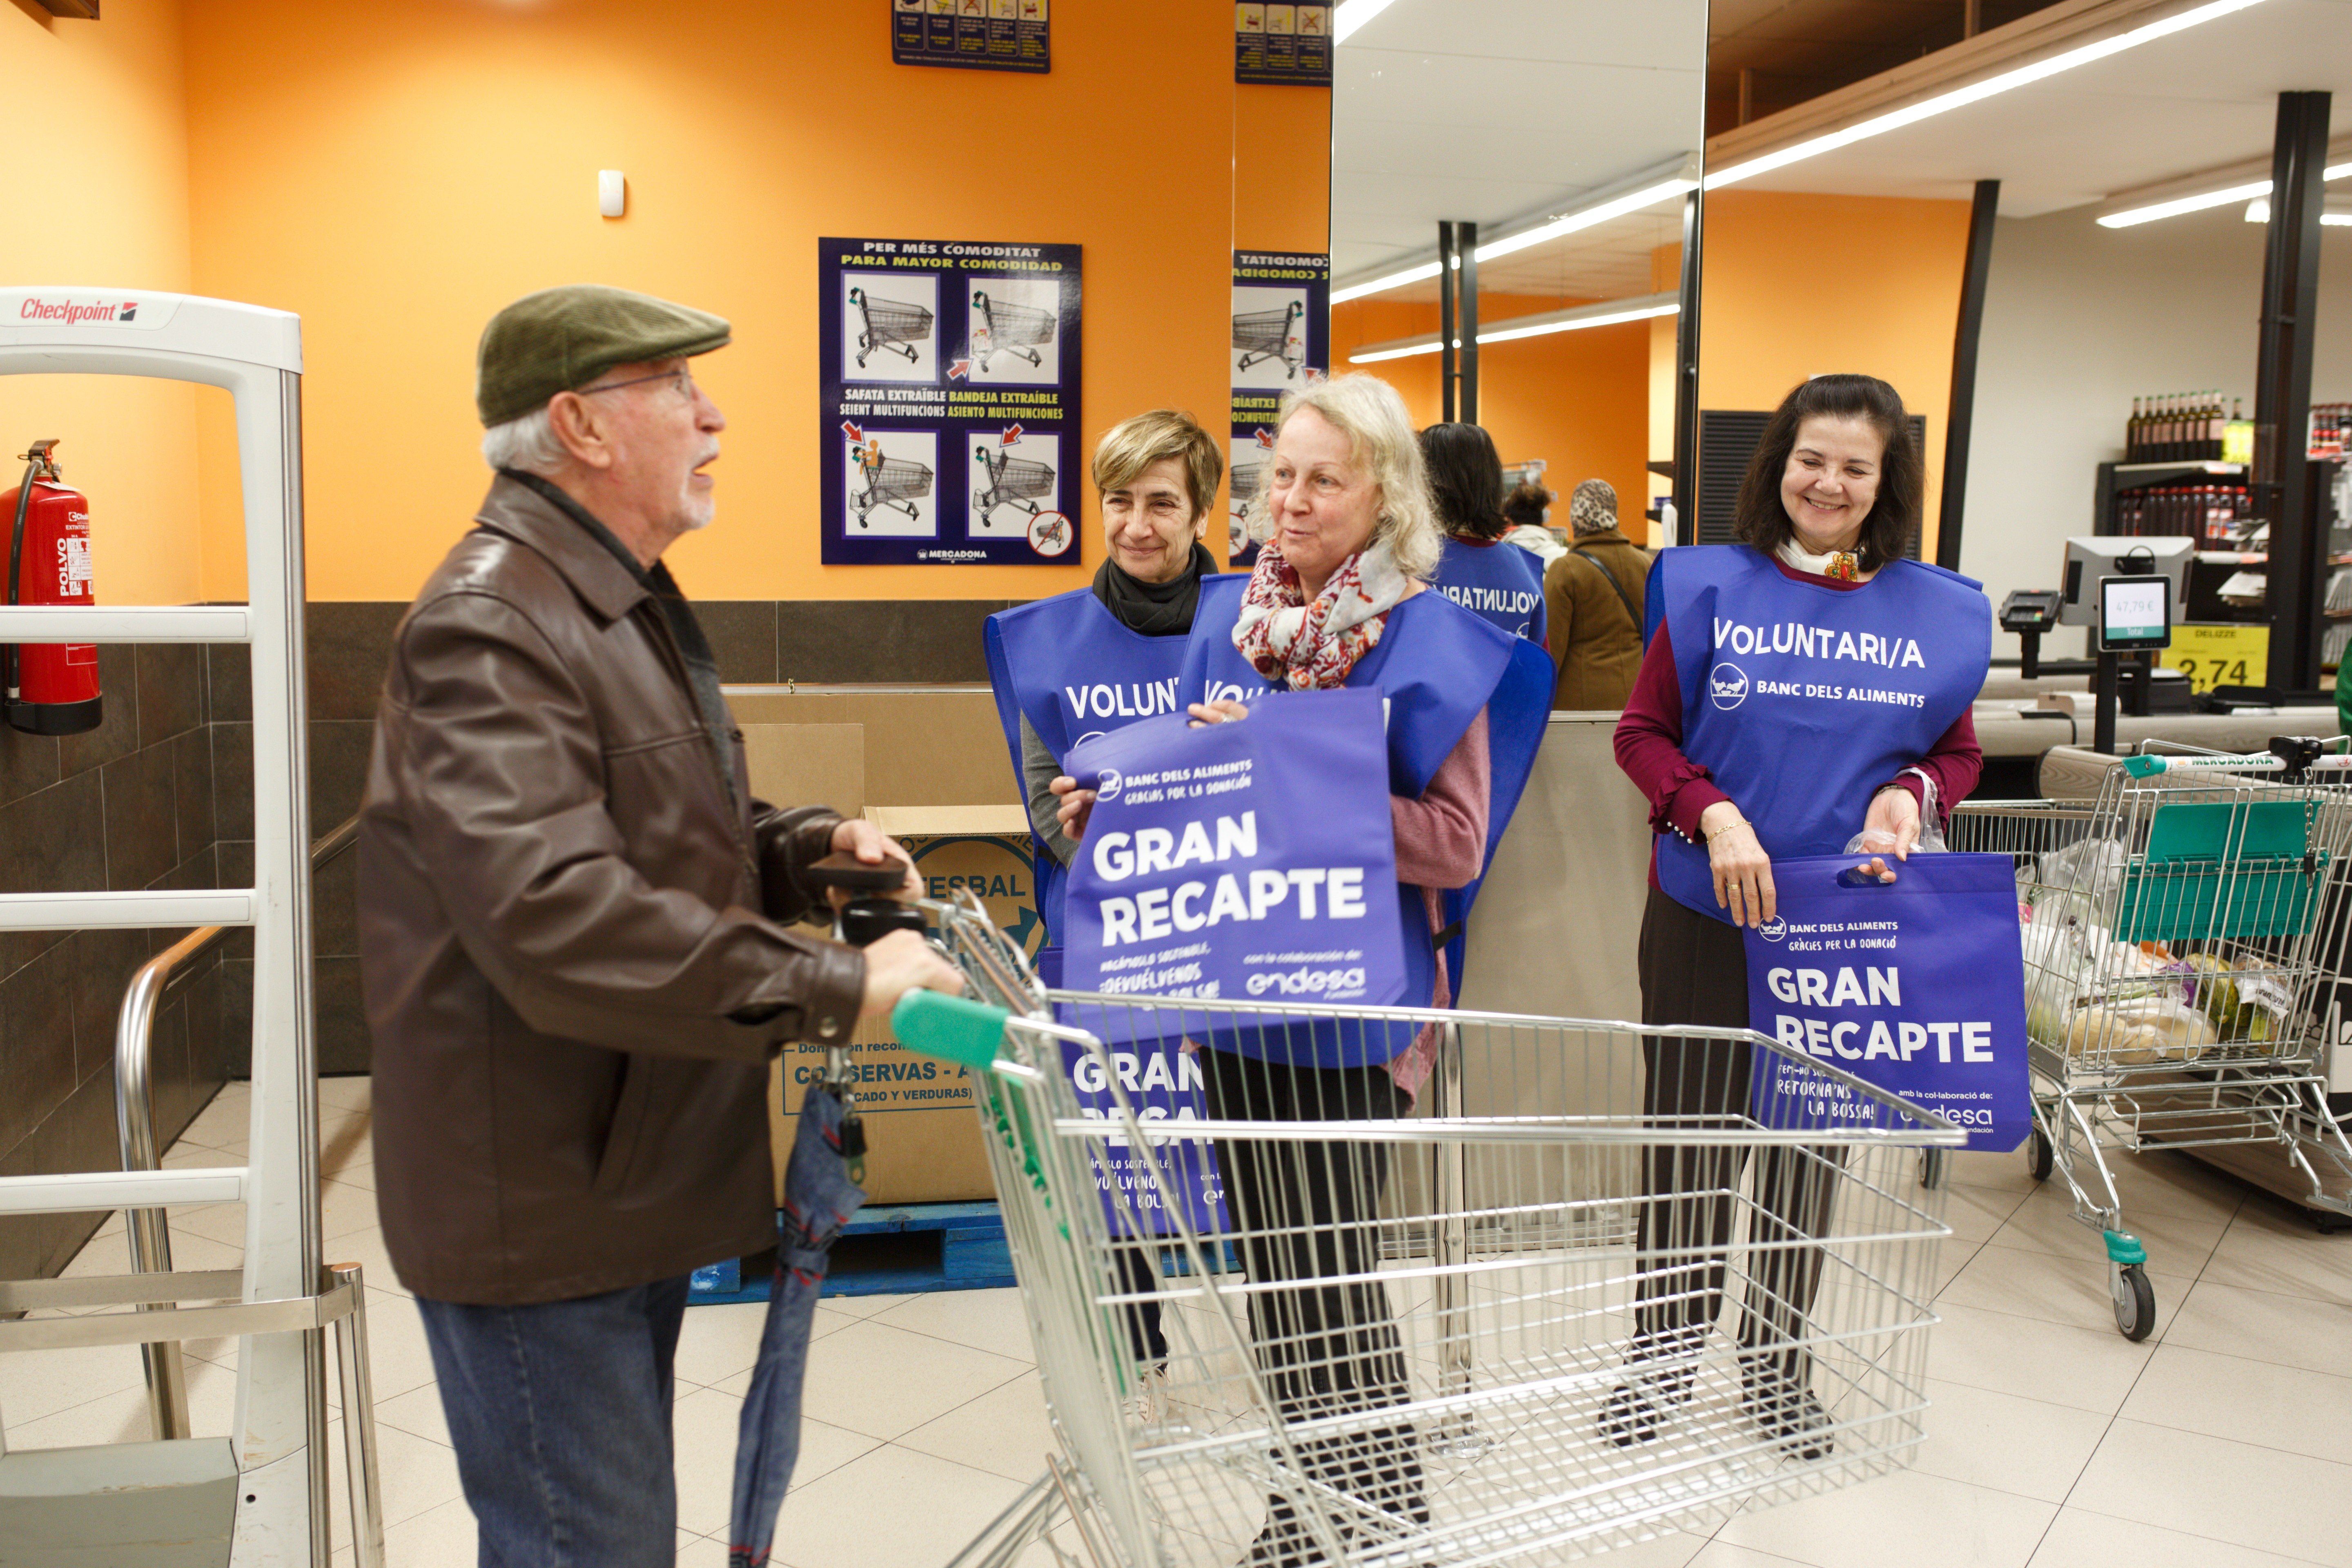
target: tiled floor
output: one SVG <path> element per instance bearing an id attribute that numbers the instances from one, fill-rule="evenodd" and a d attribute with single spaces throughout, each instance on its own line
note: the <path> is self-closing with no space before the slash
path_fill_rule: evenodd
<path id="1" fill-rule="evenodd" d="M 2128 1223 L 2147 1241 L 2160 1321 L 2147 1343 L 2127 1344 L 2110 1327 L 2101 1245 L 2010 1156 L 1959 1156 L 1931 1358 L 1931 1438 L 1910 1472 L 1786 1507 L 1741 1512 L 1711 1538 L 1677 1534 L 1611 1555 L 1618 1568 L 1938 1568 L 2250 1567 L 2290 1562 L 2352 1565 L 2352 1234 L 2322 1237 L 2285 1208 L 2174 1155 L 2123 1163 Z M 818 1310 L 800 1468 L 778 1530 L 776 1561 L 792 1568 L 931 1568 L 944 1563 L 1040 1472 L 1050 1436 L 1015 1292 L 828 1300 Z M 366 1082 L 334 1079 L 321 1084 L 328 1255 L 366 1265 L 388 1545 L 394 1568 L 459 1568 L 473 1561 L 473 1538 L 415 1310 L 391 1274 L 375 1225 Z M 736 1425 L 764 1307 L 692 1308 L 679 1349 L 677 1431 L 680 1564 L 720 1566 Z M 11 1448 L 143 1437 L 144 1395 L 135 1349 L 0 1358 L 0 1400 Z M 233 1267 L 242 1252 L 243 1211 L 226 1205 L 173 1214 L 175 1266 Z M 242 1155 L 247 1100 L 237 1084 L 199 1116 L 165 1163 L 207 1165 Z M 226 1432 L 234 1399 L 234 1341 L 193 1344 L 189 1383 L 198 1432 Z M 68 1273 L 120 1272 L 127 1263 L 119 1221 L 100 1233 Z M 337 1564 L 348 1564 L 337 1476 Z"/>

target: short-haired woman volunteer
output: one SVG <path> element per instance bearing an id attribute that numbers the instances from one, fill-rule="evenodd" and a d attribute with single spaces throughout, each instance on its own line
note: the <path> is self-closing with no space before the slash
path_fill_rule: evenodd
<path id="1" fill-rule="evenodd" d="M 1456 422 L 1433 425 L 1421 431 L 1420 440 L 1443 542 L 1438 561 L 1428 575 L 1428 584 L 1506 632 L 1545 645 L 1546 630 L 1541 563 L 1528 552 L 1505 542 L 1511 527 L 1503 513 L 1504 488 L 1501 462 L 1489 434 L 1478 425 Z"/>
<path id="2" fill-rule="evenodd" d="M 1373 687 L 1387 694 L 1391 814 L 1412 1005 L 1448 1005 L 1452 993 L 1436 934 L 1464 910 L 1522 787 L 1549 710 L 1549 658 L 1424 587 L 1440 546 L 1417 441 L 1399 395 L 1372 376 L 1349 374 L 1287 398 L 1250 528 L 1263 547 L 1247 584 L 1223 577 L 1206 585 L 1181 687 L 1199 721 L 1244 719 L 1244 700 L 1271 691 Z M 1377 1272 L 1386 1146 L 1373 1143 L 1219 1142 L 1215 1150 L 1252 1281 L 1298 1281 Z M 1434 1029 L 1401 1043 L 1377 1028 L 1213 1037 L 1202 1054 L 1210 1114 L 1218 1121 L 1388 1120 L 1404 1116 L 1433 1058 Z M 1411 1397 L 1400 1342 L 1382 1287 L 1358 1283 L 1253 1294 L 1250 1312 L 1258 1358 L 1287 1416 L 1302 1420 L 1403 1404 Z M 1312 1441 L 1303 1450 L 1311 1475 L 1402 1520 L 1428 1517 L 1412 1428 L 1400 1424 Z M 1317 1542 L 1278 1497 L 1248 1561 L 1262 1567 L 1321 1560 Z M 1081 836 L 1093 793 L 1056 779 L 1069 834 Z"/>
<path id="3" fill-rule="evenodd" d="M 1977 583 L 1904 556 L 1919 523 L 1924 476 L 1899 395 L 1883 380 L 1832 374 L 1794 387 L 1770 420 L 1738 493 L 1735 545 L 1664 550 L 1652 570 L 1645 605 L 1653 634 L 1614 739 L 1618 762 L 1649 801 L 1656 847 L 1638 956 L 1645 1024 L 1748 1027 L 1750 1015 L 1742 925 L 1773 919 L 1775 859 L 1841 854 L 1859 833 L 1899 861 L 1917 840 L 1927 785 L 1942 811 L 1973 789 L 1982 763 L 1969 713 L 1989 668 L 1990 609 Z M 1656 1148 L 1650 1152 L 1638 1243 L 1646 1262 L 1636 1310 L 1636 1371 L 1604 1408 L 1603 1431 L 1621 1444 L 1650 1440 L 1685 1400 L 1719 1306 L 1741 1151 Z M 1759 1154 L 1750 1244 L 1755 1263 L 1738 1334 L 1746 1406 L 1769 1436 L 1812 1456 L 1832 1447 L 1806 1356 L 1786 1347 L 1819 1286 L 1820 1253 L 1812 1247 L 1769 1248 L 1776 1218 L 1817 1236 L 1828 1191 L 1812 1151 Z M 1746 1045 L 1645 1037 L 1645 1113 L 1660 1118 L 1718 1115 L 1745 1106 L 1751 1064 Z M 1712 1267 L 1672 1267 L 1677 1250 L 1717 1258 Z"/>
<path id="4" fill-rule="evenodd" d="M 1050 783 L 1062 772 L 1062 757 L 1083 737 L 1177 709 L 1176 681 L 1203 584 L 1216 565 L 1202 543 L 1223 464 L 1216 441 L 1187 413 L 1161 408 L 1129 418 L 1108 431 L 1095 450 L 1091 472 L 1102 510 L 1107 556 L 1090 585 L 992 615 L 985 626 L 985 645 L 995 700 L 1032 818 L 1038 909 L 1053 948 L 1039 956 L 1040 972 L 1056 984 L 1067 868 L 1076 847 L 1057 823 Z M 1129 1310 L 1129 1331 L 1138 1363 L 1147 1369 L 1165 1362 L 1167 1350 L 1156 1302 Z M 1140 1248 L 1120 1254 L 1124 1280 L 1131 1292 L 1156 1289 L 1160 1274 L 1154 1256 Z"/>

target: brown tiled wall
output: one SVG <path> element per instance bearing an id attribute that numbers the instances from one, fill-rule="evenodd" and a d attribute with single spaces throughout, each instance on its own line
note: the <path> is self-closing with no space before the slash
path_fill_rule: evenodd
<path id="1" fill-rule="evenodd" d="M 206 648 L 161 646 L 100 649 L 105 723 L 87 735 L 37 738 L 0 726 L 0 891 L 174 889 L 218 886 L 216 784 Z M 113 1048 L 115 1017 L 131 974 L 184 931 L 135 930 L 0 933 L 0 1175 L 116 1168 Z M 173 989 L 156 1021 L 152 1071 L 159 1139 L 174 1137 L 225 1079 L 221 966 L 217 957 L 201 963 Z M 0 1216 L 0 1278 L 28 1278 L 54 1272 L 104 1219 L 98 1214 Z"/>
<path id="2" fill-rule="evenodd" d="M 253 859 L 250 679 L 245 648 L 161 647 L 100 648 L 106 722 L 97 732 L 58 741 L 0 730 L 0 891 L 251 885 Z M 116 1161 L 112 1063 L 113 1020 L 131 973 L 184 932 L 134 931 L 0 934 L 0 1175 L 111 1168 Z M 698 601 L 726 683 L 929 683 L 986 679 L 980 623 L 1013 601 Z M 319 602 L 308 606 L 310 837 L 321 837 L 356 810 L 363 784 L 377 698 L 403 604 Z M 159 1138 L 174 1137 L 224 1080 L 248 1074 L 253 965 L 250 934 L 236 933 L 174 990 L 158 1020 L 154 1072 Z M 323 1074 L 366 1072 L 370 1054 L 361 1000 L 355 926 L 355 857 L 344 854 L 316 879 L 313 897 L 319 1067 Z M 100 1215 L 0 1217 L 0 1279 L 53 1273 L 102 1220 Z"/>

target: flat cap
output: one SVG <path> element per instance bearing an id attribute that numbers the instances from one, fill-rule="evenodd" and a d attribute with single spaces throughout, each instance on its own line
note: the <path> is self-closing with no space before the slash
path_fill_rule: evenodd
<path id="1" fill-rule="evenodd" d="M 486 428 L 530 414 L 559 392 L 580 388 L 615 365 L 703 353 L 728 344 L 732 329 L 723 318 L 641 293 L 603 285 L 575 284 L 541 290 L 520 298 L 496 313 L 484 330 L 478 350 L 477 408 Z"/>

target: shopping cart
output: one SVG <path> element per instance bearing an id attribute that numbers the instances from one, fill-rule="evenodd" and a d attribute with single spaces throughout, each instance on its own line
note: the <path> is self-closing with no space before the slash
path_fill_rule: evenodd
<path id="1" fill-rule="evenodd" d="M 913 344 L 929 340 L 932 331 L 932 312 L 925 307 L 906 302 L 871 299 L 862 288 L 852 288 L 848 298 L 860 312 L 865 325 L 857 339 L 856 364 L 864 368 L 871 353 L 887 348 L 904 354 L 912 364 L 920 359 Z"/>
<path id="2" fill-rule="evenodd" d="M 2312 1185 L 2312 1206 L 2352 1210 L 2329 1192 L 2314 1160 L 2329 1165 L 2337 1193 L 2352 1176 L 2352 1146 L 2329 1113 L 2314 1012 L 2322 1008 L 2319 936 L 2343 888 L 2352 837 L 2352 794 L 2318 783 L 2306 757 L 2146 754 L 2127 758 L 2107 772 L 2094 802 L 1963 802 L 1950 816 L 1950 848 L 2011 856 L 2020 886 L 2034 1127 L 2025 1149 L 2036 1182 L 2057 1173 L 2067 1183 L 2074 1217 L 2105 1237 L 2116 1328 L 2136 1342 L 2153 1330 L 2155 1305 L 2144 1244 L 2122 1227 L 2122 1203 L 2106 1152 L 2275 1143 Z M 2352 757 L 2319 760 L 2340 779 Z"/>
<path id="3" fill-rule="evenodd" d="M 1280 358 L 1286 368 L 1286 379 L 1295 379 L 1305 362 L 1304 335 L 1297 330 L 1306 311 L 1302 302 L 1293 300 L 1284 309 L 1239 313 L 1232 318 L 1234 349 L 1244 351 L 1236 370 L 1245 370 L 1258 361 Z"/>
<path id="4" fill-rule="evenodd" d="M 850 499 L 859 528 L 868 527 L 868 513 L 877 508 L 889 508 L 904 511 L 910 520 L 919 521 L 919 510 L 913 502 L 931 493 L 934 474 L 929 466 L 914 460 L 884 458 L 877 446 L 859 449 L 859 461 L 863 488 Z"/>
<path id="5" fill-rule="evenodd" d="M 1260 493 L 1263 484 L 1265 465 L 1262 461 L 1255 463 L 1235 463 L 1230 472 L 1230 497 L 1235 508 L 1244 508 Z"/>
<path id="6" fill-rule="evenodd" d="M 973 499 L 973 509 L 979 521 L 984 525 L 998 508 L 1007 505 L 1020 506 L 1033 518 L 1041 510 L 1035 498 L 1051 498 L 1055 489 L 1055 469 L 1045 463 L 1015 458 L 999 449 L 984 445 L 974 447 L 974 457 L 983 464 L 989 481 Z"/>
<path id="7" fill-rule="evenodd" d="M 1943 1194 L 1915 1179 L 1920 1151 L 1963 1142 L 1950 1123 L 1824 1065 L 1809 1062 L 1846 1112 L 1831 1129 L 1748 1116 L 1644 1117 L 1642 1033 L 1635 1026 L 1453 1012 L 1160 1001 L 1045 991 L 974 899 L 923 906 L 971 985 L 966 999 L 913 994 L 895 1017 L 901 1042 L 968 1066 L 1057 1443 L 1045 1478 L 957 1558 L 958 1568 L 1003 1568 L 1043 1542 L 1053 1562 L 1111 1568 L 1228 1568 L 1271 1526 L 1286 1534 L 1280 1560 L 1381 1568 L 1564 1561 L 1679 1529 L 1710 1530 L 1750 1500 L 1788 1500 L 1901 1468 L 1920 1443 Z M 1392 1121 L 1139 1121 L 1121 1083 L 1137 1057 L 1105 1042 L 1178 1038 L 1216 1046 L 1306 1029 L 1412 1037 L 1424 1028 L 1440 1037 L 1423 1115 Z M 1700 1324 L 1668 1346 L 1636 1331 L 1636 1312 L 1685 1300 L 1708 1271 L 1783 1331 L 1765 1342 Z M 1234 1230 L 1202 1236 L 1156 1163 L 1108 1151 L 1165 1147 L 1185 1136 L 1213 1142 Z M 1748 1378 L 1766 1363 L 1803 1365 L 1826 1422 L 1796 1445 L 1750 1417 Z M 1272 1182 L 1356 1184 L 1360 1219 L 1287 1229 L 1251 1218 Z M 1636 1377 L 1678 1382 L 1683 1394 L 1654 1429 L 1629 1436 L 1608 1414 Z M 1727 1219 L 1723 1240 L 1644 1230 L 1644 1215 L 1712 1202 Z M 1772 1040 L 1744 1031 L 1689 1031 L 1694 1046 L 1806 1062 Z M 1169 1354 L 1157 1368 L 1135 1351 L 1129 1312 L 1158 1304 Z M 1761 1202 L 1755 1191 L 1775 1167 L 1818 1200 L 1805 1206 Z M 1686 1177 L 1674 1203 L 1644 1198 L 1645 1169 L 1677 1161 Z M 1087 1114 L 1073 1087 L 1073 1063 L 1112 1090 L 1113 1110 Z M 1137 1247 L 1150 1247 L 1157 1290 L 1129 1286 Z M 1132 1186 L 1096 1179 L 1117 1162 L 1145 1175 Z M 1205 1066 L 1213 1085 L 1239 1070 L 1232 1058 Z"/>
<path id="8" fill-rule="evenodd" d="M 1054 342 L 1056 316 L 1050 310 L 992 300 L 985 292 L 974 291 L 971 305 L 979 312 L 988 334 L 988 346 L 977 352 L 979 368 L 988 370 L 990 359 L 998 353 L 1013 353 L 1027 359 L 1035 367 L 1042 363 L 1034 346 Z"/>

